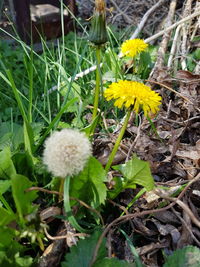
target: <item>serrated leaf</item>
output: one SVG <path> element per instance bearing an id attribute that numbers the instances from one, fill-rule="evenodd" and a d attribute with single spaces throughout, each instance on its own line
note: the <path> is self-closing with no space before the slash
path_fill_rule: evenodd
<path id="1" fill-rule="evenodd" d="M 154 181 L 150 170 L 149 163 L 145 161 L 141 160 L 135 156 L 132 159 L 124 164 L 122 164 L 112 167 L 116 170 L 119 170 L 122 174 L 125 179 L 126 179 L 126 183 L 124 187 L 124 189 L 127 188 L 131 188 L 135 185 L 133 184 L 137 184 L 141 185 L 148 191 L 152 190 L 154 186 Z"/>
<path id="2" fill-rule="evenodd" d="M 17 175 L 13 175 L 11 179 L 12 185 L 12 192 L 15 203 L 16 208 L 19 215 L 20 221 L 23 222 L 23 216 L 29 214 L 35 210 L 35 208 L 32 203 L 35 198 L 37 197 L 37 193 L 35 191 L 27 192 L 26 193 L 26 189 L 31 187 L 33 184 L 34 183 L 30 182 L 28 178 L 22 175 L 16 174 Z"/>
<path id="3" fill-rule="evenodd" d="M 97 231 L 89 237 L 85 239 L 78 242 L 77 246 L 72 246 L 70 250 L 70 253 L 66 254 L 65 259 L 65 261 L 61 263 L 61 267 L 88 267 L 92 259 L 95 248 L 101 233 L 102 232 Z M 104 240 L 101 245 L 99 251 L 98 250 L 97 260 L 99 260 L 105 257 L 106 255 L 105 240 Z"/>
<path id="4" fill-rule="evenodd" d="M 187 246 L 183 248 L 175 251 L 172 256 L 167 257 L 167 260 L 163 267 L 199 267 L 200 265 L 200 249 L 196 247 L 192 246 Z"/>
<path id="5" fill-rule="evenodd" d="M 70 196 L 75 197 L 84 201 L 93 207 L 96 208 L 101 204 L 105 202 L 107 191 L 106 185 L 104 183 L 106 180 L 106 173 L 99 161 L 93 157 L 91 157 L 88 162 L 83 171 L 78 175 L 72 178 L 70 184 Z"/>
<path id="6" fill-rule="evenodd" d="M 104 258 L 104 259 L 99 261 L 95 263 L 92 267 L 131 267 L 135 266 L 132 262 L 132 264 L 125 261 L 119 260 L 116 258 Z"/>
<path id="7" fill-rule="evenodd" d="M 11 154 L 10 149 L 9 147 L 5 147 L 3 151 L 0 152 L 0 178 L 4 179 L 8 179 L 9 178 L 16 173 L 14 165 L 11 159 Z"/>

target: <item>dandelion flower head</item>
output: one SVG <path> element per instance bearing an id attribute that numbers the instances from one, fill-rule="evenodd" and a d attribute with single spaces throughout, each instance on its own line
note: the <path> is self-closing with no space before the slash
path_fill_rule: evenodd
<path id="1" fill-rule="evenodd" d="M 118 107 L 118 108 L 122 108 L 124 105 L 126 109 L 127 108 L 131 107 L 137 114 L 139 112 L 140 108 L 144 111 L 144 115 L 147 117 L 150 113 L 156 114 L 159 109 L 159 105 L 161 104 L 161 96 L 150 88 L 150 87 L 138 82 L 134 81 L 121 80 L 113 83 L 104 91 L 104 95 L 107 101 L 114 99 L 115 101 L 114 105 Z"/>
<path id="2" fill-rule="evenodd" d="M 131 40 L 127 40 L 124 42 L 123 43 L 121 47 L 121 53 L 125 56 L 134 57 L 141 52 L 145 51 L 148 46 L 149 45 L 145 43 L 144 40 L 140 39 L 133 39 Z"/>
<path id="3" fill-rule="evenodd" d="M 87 161 L 91 154 L 91 145 L 87 137 L 82 133 L 77 130 L 69 129 L 62 129 L 64 130 L 54 132 L 45 142 L 45 148 L 43 154 L 43 161 L 46 166 L 51 173 L 55 176 L 63 177 L 64 178 L 67 176 L 77 175 L 81 171 L 82 171 Z"/>

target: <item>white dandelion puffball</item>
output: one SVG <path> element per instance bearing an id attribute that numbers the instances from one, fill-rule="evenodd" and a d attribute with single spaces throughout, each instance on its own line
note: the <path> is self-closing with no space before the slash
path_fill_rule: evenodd
<path id="1" fill-rule="evenodd" d="M 77 175 L 81 171 L 82 171 L 88 159 L 91 155 L 91 145 L 87 137 L 82 133 L 77 130 L 69 129 L 63 129 L 63 130 L 55 132 L 45 141 L 45 148 L 43 154 L 43 163 L 47 166 L 49 171 L 55 176 L 63 177 Z"/>

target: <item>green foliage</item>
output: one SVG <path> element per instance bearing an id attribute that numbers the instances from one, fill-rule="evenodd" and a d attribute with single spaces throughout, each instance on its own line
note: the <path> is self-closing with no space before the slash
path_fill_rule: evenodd
<path id="1" fill-rule="evenodd" d="M 147 79 L 150 73 L 152 67 L 152 63 L 151 58 L 149 52 L 142 52 L 140 55 L 139 62 L 138 66 L 137 73 L 142 79 Z"/>
<path id="2" fill-rule="evenodd" d="M 88 162 L 84 169 L 80 174 L 76 176 L 71 179 L 70 190 L 70 196 L 75 197 L 82 200 L 94 208 L 98 208 L 101 204 L 104 204 L 106 198 L 107 190 L 106 186 L 104 182 L 107 180 L 105 171 L 99 161 L 97 160 L 93 157 L 91 157 Z"/>
<path id="3" fill-rule="evenodd" d="M 101 233 L 100 231 L 96 231 L 89 237 L 85 239 L 78 242 L 77 246 L 72 246 L 70 250 L 70 253 L 65 255 L 65 261 L 60 265 L 63 267 L 69 267 L 73 266 L 74 267 L 88 267 L 92 259 L 96 244 L 99 238 Z M 105 239 L 101 244 L 99 251 L 98 250 L 97 260 L 104 258 L 106 256 Z"/>
<path id="4" fill-rule="evenodd" d="M 163 266 L 164 267 L 199 267 L 200 265 L 200 249 L 196 247 L 192 246 L 187 246 L 183 248 L 176 250 L 172 255 L 167 257 L 166 262 Z"/>
<path id="5" fill-rule="evenodd" d="M 92 267 L 114 267 L 112 266 L 119 267 L 136 267 L 132 262 L 132 264 L 125 261 L 119 260 L 116 258 L 105 258 L 101 260 L 96 262 Z"/>
<path id="6" fill-rule="evenodd" d="M 89 267 L 94 254 L 95 248 L 101 233 L 100 231 L 96 231 L 89 237 L 83 240 L 80 240 L 76 246 L 71 247 L 70 252 L 70 253 L 65 255 L 65 261 L 60 265 L 63 267 Z M 129 264 L 129 263 L 125 261 L 121 261 L 116 258 L 110 258 L 112 259 L 106 258 L 106 256 L 105 239 L 104 239 L 98 251 L 98 252 L 95 263 L 91 266 L 94 267 L 114 267 L 112 266 L 121 267 L 130 267 L 136 266 L 133 264 Z"/>
<path id="7" fill-rule="evenodd" d="M 196 61 L 197 63 L 200 59 L 200 48 L 197 48 L 197 49 L 193 51 L 193 52 L 188 55 L 187 60 L 187 66 L 189 71 L 192 72 L 193 72 L 196 66 Z"/>
<path id="8" fill-rule="evenodd" d="M 0 227 L 3 226 L 7 225 L 12 221 L 16 219 L 18 217 L 12 212 L 11 212 L 8 210 L 2 207 L 0 207 Z"/>
<path id="9" fill-rule="evenodd" d="M 9 147 L 5 147 L 0 153 L 0 179 L 7 179 L 11 177 L 11 176 L 16 174 L 15 168 L 11 158 L 11 153 Z"/>
<path id="10" fill-rule="evenodd" d="M 109 191 L 109 196 L 112 198 L 116 197 L 120 192 L 127 188 L 135 188 L 137 184 L 142 186 L 148 191 L 152 190 L 154 186 L 154 181 L 150 170 L 149 163 L 142 160 L 141 160 L 135 156 L 133 158 L 124 164 L 117 165 L 112 168 L 119 171 L 122 173 L 123 177 L 119 178 L 120 177 L 116 177 L 114 180 L 116 183 L 114 189 L 115 190 Z"/>
<path id="11" fill-rule="evenodd" d="M 26 267 L 33 266 L 33 258 L 29 256 L 26 256 L 22 257 L 22 254 L 25 250 L 23 246 L 15 240 L 17 238 L 18 234 L 19 233 L 15 230 L 7 227 L 0 227 L 0 237 L 1 235 L 0 244 L 0 266 L 5 267 L 14 267 L 12 266 L 20 267 Z"/>
<path id="12" fill-rule="evenodd" d="M 22 126 L 16 123 L 6 122 L 2 122 L 0 126 L 0 149 L 2 149 L 2 151 L 5 146 L 10 146 L 12 150 L 14 150 L 18 148 L 21 143 L 22 145 L 23 141 L 23 130 Z"/>
<path id="13" fill-rule="evenodd" d="M 4 194 L 10 187 L 11 185 L 11 181 L 9 180 L 0 180 L 0 194 Z"/>
<path id="14" fill-rule="evenodd" d="M 19 217 L 22 223 L 24 220 L 23 216 L 32 213 L 36 208 L 32 205 L 33 199 L 34 201 L 37 196 L 37 193 L 34 191 L 30 192 L 26 192 L 26 189 L 31 187 L 33 185 L 32 184 L 28 179 L 27 177 L 18 174 L 14 175 L 13 175 L 11 179 L 12 183 L 12 192 L 15 203 Z"/>

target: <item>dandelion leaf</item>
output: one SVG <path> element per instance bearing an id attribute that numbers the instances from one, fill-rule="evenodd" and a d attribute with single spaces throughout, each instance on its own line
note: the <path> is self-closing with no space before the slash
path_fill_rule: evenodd
<path id="1" fill-rule="evenodd" d="M 126 188 L 134 188 L 134 184 L 138 184 L 142 186 L 148 191 L 152 190 L 154 186 L 154 181 L 150 170 L 149 163 L 145 161 L 141 160 L 135 156 L 133 158 L 124 164 L 122 164 L 112 167 L 116 170 L 120 171 L 125 179 L 126 179 L 126 182 L 124 186 L 124 190 Z"/>
<path id="2" fill-rule="evenodd" d="M 86 267 L 90 266 L 90 262 L 91 262 L 96 245 L 100 236 L 101 232 L 97 231 L 96 231 L 89 237 L 85 239 L 78 242 L 77 246 L 72 246 L 69 253 L 66 254 L 65 259 L 61 264 L 62 267 Z M 106 255 L 105 240 L 104 240 L 101 245 L 99 251 L 98 250 L 97 260 L 104 258 Z"/>
<path id="3" fill-rule="evenodd" d="M 88 204 L 92 206 L 93 208 L 97 208 L 99 205 L 104 203 L 106 198 L 107 190 L 106 186 L 104 183 L 106 180 L 106 175 L 105 171 L 99 161 L 93 157 L 90 157 L 87 164 L 84 169 L 80 174 L 76 176 L 71 179 L 70 188 L 70 196 L 75 197 L 84 201 Z"/>
<path id="4" fill-rule="evenodd" d="M 4 208 L 2 207 L 0 207 L 0 227 L 3 226 L 7 225 L 9 223 L 15 219 L 15 214 L 13 214 Z"/>
<path id="5" fill-rule="evenodd" d="M 26 189 L 30 188 L 33 184 L 28 178 L 22 175 L 17 174 L 12 176 L 12 192 L 15 203 L 18 213 L 21 218 L 25 215 L 32 213 L 35 209 L 36 207 L 32 205 L 33 199 L 34 201 L 37 196 L 37 193 L 34 191 L 30 192 L 26 192 Z"/>
<path id="6" fill-rule="evenodd" d="M 5 147 L 0 153 L 0 179 L 7 179 L 11 177 L 11 175 L 15 174 L 16 173 L 14 165 L 11 158 L 11 154 L 10 149 L 9 147 Z"/>

